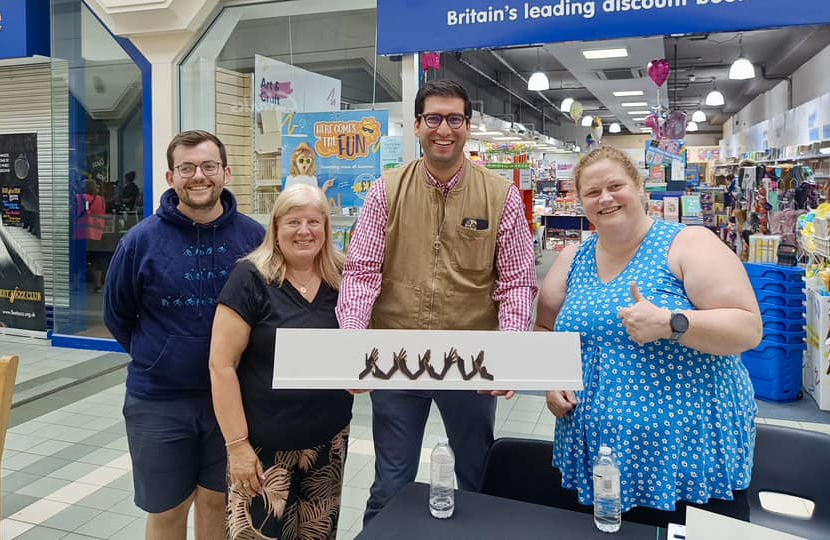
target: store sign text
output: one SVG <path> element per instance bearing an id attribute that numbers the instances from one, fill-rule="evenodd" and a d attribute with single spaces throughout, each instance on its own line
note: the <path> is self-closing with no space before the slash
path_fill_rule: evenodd
<path id="1" fill-rule="evenodd" d="M 791 0 L 563 0 L 496 3 L 478 0 L 453 2 L 450 9 L 443 0 L 424 0 L 420 2 L 401 2 L 397 0 L 378 0 L 378 50 L 380 54 L 396 54 L 425 51 L 443 51 L 556 42 L 721 31 L 740 31 L 773 27 L 824 24 L 830 23 L 830 11 L 824 1 L 801 2 L 798 10 L 792 9 Z"/>

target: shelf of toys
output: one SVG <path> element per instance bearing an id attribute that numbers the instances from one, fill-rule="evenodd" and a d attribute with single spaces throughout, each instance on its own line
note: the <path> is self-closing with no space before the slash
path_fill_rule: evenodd
<path id="1" fill-rule="evenodd" d="M 514 184 L 518 188 L 525 210 L 525 215 L 532 234 L 534 233 L 533 203 L 534 187 L 534 165 L 531 153 L 533 146 L 528 144 L 500 144 L 485 142 L 483 148 L 477 155 L 477 162 L 487 168 L 492 170 Z"/>

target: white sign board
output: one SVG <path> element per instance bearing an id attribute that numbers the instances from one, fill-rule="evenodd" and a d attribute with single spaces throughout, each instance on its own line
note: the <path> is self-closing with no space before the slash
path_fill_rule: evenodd
<path id="1" fill-rule="evenodd" d="M 802 537 L 763 527 L 758 525 L 703 510 L 689 505 L 687 509 L 685 538 L 689 540 L 733 540 L 742 538 L 756 540 L 803 540 Z"/>
<path id="2" fill-rule="evenodd" d="M 280 109 L 298 112 L 320 112 L 340 110 L 341 86 L 340 80 L 325 76 L 260 55 L 255 55 L 255 76 L 253 92 L 256 112 L 274 109 Z"/>
<path id="3" fill-rule="evenodd" d="M 377 389 L 512 390 L 582 390 L 582 380 L 579 333 L 562 332 L 435 331 L 407 330 L 277 329 L 276 333 L 273 384 L 274 389 Z"/>

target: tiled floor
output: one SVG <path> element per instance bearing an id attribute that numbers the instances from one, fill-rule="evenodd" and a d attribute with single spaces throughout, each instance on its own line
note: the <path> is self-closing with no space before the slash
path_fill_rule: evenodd
<path id="1" fill-rule="evenodd" d="M 78 397 L 68 402 L 41 400 L 14 409 L 2 463 L 2 508 L 1 539 L 72 539 L 91 538 L 144 539 L 145 515 L 133 505 L 130 465 L 121 410 L 124 392 L 122 368 L 96 382 L 100 387 L 90 391 L 88 383 L 63 392 L 76 392 Z M 356 397 L 346 469 L 338 538 L 351 539 L 360 531 L 363 510 L 374 472 L 369 398 L 365 394 Z M 549 439 L 553 436 L 554 419 L 546 410 L 542 396 L 520 395 L 510 401 L 498 400 L 496 435 Z M 100 357 L 102 353 L 58 349 L 38 340 L 17 340 L 0 336 L 0 347 L 6 352 L 13 351 L 21 356 L 21 373 L 26 372 L 29 377 L 46 375 L 48 371 Z M 426 481 L 428 453 L 444 430 L 437 411 L 433 410 L 427 424 L 418 479 Z M 768 420 L 758 422 L 778 423 L 830 433 L 830 425 Z M 779 507 L 795 513 L 805 513 L 805 507 L 799 502 L 779 502 Z M 42 411 L 33 410 L 42 401 Z"/>

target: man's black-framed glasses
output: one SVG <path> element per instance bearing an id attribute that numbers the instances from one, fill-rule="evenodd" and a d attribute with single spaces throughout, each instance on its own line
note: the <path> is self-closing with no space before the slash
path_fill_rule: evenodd
<path id="1" fill-rule="evenodd" d="M 457 129 L 461 128 L 469 117 L 465 115 L 457 113 L 451 113 L 446 115 L 442 115 L 437 113 L 427 113 L 418 115 L 418 118 L 424 122 L 426 126 L 432 129 L 438 128 L 443 120 L 446 120 L 448 126 L 453 129 Z"/>
<path id="2" fill-rule="evenodd" d="M 197 164 L 186 162 L 174 167 L 179 173 L 182 178 L 190 178 L 194 176 L 197 168 L 200 168 L 205 176 L 213 176 L 219 173 L 222 168 L 220 163 L 213 161 L 204 161 L 203 163 Z"/>

